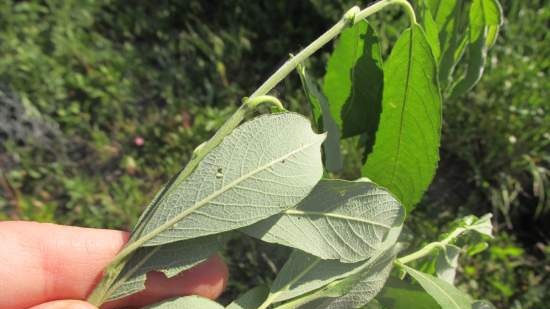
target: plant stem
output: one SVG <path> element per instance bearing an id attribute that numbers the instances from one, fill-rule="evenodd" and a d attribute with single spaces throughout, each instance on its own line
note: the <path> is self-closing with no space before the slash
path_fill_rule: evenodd
<path id="1" fill-rule="evenodd" d="M 403 257 L 397 259 L 395 264 L 405 264 L 410 262 L 424 257 L 430 254 L 434 249 L 439 248 L 444 249 L 446 245 L 453 241 L 465 231 L 467 230 L 463 228 L 457 228 L 444 239 L 442 241 L 434 242 L 428 244 L 419 250 L 412 253 Z"/>
<path id="2" fill-rule="evenodd" d="M 402 6 L 406 11 L 412 24 L 416 24 L 416 19 L 414 10 L 407 0 L 381 0 L 373 4 L 363 10 L 359 11 L 357 7 L 354 7 L 347 12 L 342 19 L 318 38 L 297 54 L 289 59 L 255 91 L 250 97 L 251 98 L 266 94 L 270 91 L 280 82 L 285 78 L 301 63 L 337 36 L 348 26 L 353 25 L 388 6 L 395 4 Z"/>

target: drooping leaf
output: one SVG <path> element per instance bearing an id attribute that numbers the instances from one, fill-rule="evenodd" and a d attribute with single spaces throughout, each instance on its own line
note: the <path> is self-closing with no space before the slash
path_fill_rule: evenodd
<path id="1" fill-rule="evenodd" d="M 188 296 L 170 299 L 142 308 L 145 309 L 224 309 L 224 307 L 216 302 L 209 299 L 198 296 L 192 295 L 194 296 Z"/>
<path id="2" fill-rule="evenodd" d="M 138 249 L 126 264 L 111 289 L 109 301 L 121 298 L 135 293 L 145 289 L 146 274 L 151 271 L 161 271 L 168 279 L 206 260 L 220 250 L 223 244 L 223 237 L 216 235 L 199 238 L 171 243 L 155 247 L 146 247 Z"/>
<path id="3" fill-rule="evenodd" d="M 449 99 L 453 100 L 464 94 L 476 85 L 481 78 L 485 66 L 487 50 L 485 43 L 486 43 L 486 32 L 483 32 L 474 43 L 468 44 L 467 52 L 468 54 L 468 63 L 465 75 L 460 78 L 454 85 L 450 91 Z"/>
<path id="4" fill-rule="evenodd" d="M 437 79 L 437 67 L 428 42 L 420 26 L 414 25 L 400 36 L 384 66 L 385 76 L 384 83 L 383 108 L 373 151 L 368 157 L 362 170 L 362 174 L 392 192 L 404 205 L 408 211 L 412 210 L 430 184 L 435 172 L 439 157 L 439 151 L 441 120 L 441 101 Z"/>
<path id="5" fill-rule="evenodd" d="M 487 51 L 488 47 L 494 43 L 498 34 L 498 30 L 502 23 L 502 9 L 497 0 L 473 0 L 469 12 L 469 43 L 467 48 L 468 54 L 468 62 L 466 72 L 453 86 L 450 92 L 450 99 L 455 99 L 467 92 L 475 86 L 481 78 L 485 64 Z"/>
<path id="6" fill-rule="evenodd" d="M 472 216 L 468 217 L 465 221 L 463 226 L 467 229 L 475 231 L 480 234 L 484 235 L 493 239 L 492 230 L 493 227 L 491 222 L 492 214 L 488 213 L 479 218 Z"/>
<path id="7" fill-rule="evenodd" d="M 312 113 L 318 127 L 319 128 L 327 133 L 327 137 L 323 145 L 325 168 L 330 172 L 339 172 L 343 167 L 343 160 L 340 148 L 340 139 L 341 135 L 340 130 L 337 125 L 331 114 L 327 99 L 319 89 L 317 85 L 308 74 L 304 66 L 300 65 L 297 69 L 305 92 L 312 108 Z"/>
<path id="8" fill-rule="evenodd" d="M 383 286 L 383 283 L 387 277 L 399 248 L 396 243 L 401 231 L 401 226 L 392 228 L 380 249 L 376 254 L 366 261 L 352 264 L 338 263 L 341 265 L 354 265 L 353 269 L 343 269 L 348 273 L 339 275 L 333 275 L 332 280 L 326 279 L 320 284 L 309 284 L 309 287 L 317 286 L 318 290 L 310 289 L 302 289 L 297 293 L 293 293 L 293 298 L 280 307 L 281 309 L 304 308 L 351 308 L 351 304 L 365 304 L 369 302 Z M 325 276 L 325 270 L 321 267 L 316 267 L 311 271 L 317 276 Z M 293 266 L 287 270 L 299 269 L 305 265 L 296 264 L 292 265 L 290 260 L 286 263 Z M 289 271 L 285 276 L 292 279 L 294 275 Z M 311 273 L 309 277 L 314 277 Z"/>
<path id="9" fill-rule="evenodd" d="M 324 260 L 298 250 L 294 250 L 272 284 L 270 294 L 275 294 L 274 302 L 279 302 L 299 296 L 322 287 L 331 282 L 349 275 L 356 271 L 364 262 L 352 263 L 343 263 L 336 260 Z"/>
<path id="10" fill-rule="evenodd" d="M 502 25 L 502 8 L 497 0 L 472 0 L 472 2 L 469 13 L 470 25 L 470 42 L 476 42 L 483 34 L 487 30 L 486 26 L 494 26 L 498 27 Z"/>
<path id="11" fill-rule="evenodd" d="M 393 227 L 400 226 L 404 219 L 404 211 L 398 201 L 390 194 L 373 183 L 361 181 L 354 182 L 341 180 L 321 180 L 309 195 L 295 208 L 290 209 L 245 228 L 243 232 L 267 242 L 275 243 L 296 248 L 324 259 L 338 259 L 343 262 L 350 263 L 357 262 L 369 258 L 379 250 L 389 230 Z"/>
<path id="12" fill-rule="evenodd" d="M 423 3 L 430 12 L 433 19 L 438 28 L 438 32 L 440 51 L 441 55 L 438 59 L 440 64 L 439 69 L 439 80 L 444 90 L 452 71 L 456 63 L 454 56 L 456 47 L 461 35 L 466 35 L 459 30 L 460 26 L 459 21 L 462 11 L 462 4 L 456 0 L 424 0 Z"/>
<path id="13" fill-rule="evenodd" d="M 436 261 L 436 273 L 438 278 L 443 280 L 453 285 L 456 273 L 456 269 L 458 266 L 458 258 L 460 254 L 461 250 L 459 247 L 452 245 L 447 245 L 439 254 Z"/>
<path id="14" fill-rule="evenodd" d="M 322 88 L 329 102 L 331 113 L 342 133 L 343 138 L 365 133 L 373 137 L 379 118 L 383 80 L 381 51 L 378 38 L 373 29 L 366 21 L 362 21 L 343 31 L 327 64 L 327 70 Z"/>
<path id="15" fill-rule="evenodd" d="M 439 28 L 434 19 L 431 12 L 430 8 L 425 5 L 421 11 L 422 16 L 421 17 L 421 25 L 425 32 L 427 40 L 431 46 L 432 52 L 437 63 L 440 59 L 441 55 L 441 50 L 439 38 Z"/>
<path id="16" fill-rule="evenodd" d="M 367 304 L 376 297 L 383 287 L 390 274 L 397 252 L 390 249 L 383 254 L 374 258 L 371 262 L 370 260 L 361 271 L 343 279 L 332 287 L 330 292 L 324 298 L 321 298 L 301 308 L 306 309 L 338 309 L 359 308 Z M 335 294 L 335 290 L 341 292 Z"/>
<path id="17" fill-rule="evenodd" d="M 447 309 L 471 309 L 474 302 L 469 296 L 449 283 L 433 276 L 419 271 L 406 265 L 400 265 L 409 274 L 423 287 L 426 292 L 430 294 L 441 307 Z"/>
<path id="18" fill-rule="evenodd" d="M 317 135 L 312 131 L 310 122 L 302 116 L 294 113 L 282 113 L 258 117 L 241 125 L 230 134 L 202 160 L 192 174 L 173 188 L 169 188 L 158 203 L 153 204 L 154 209 L 146 210 L 147 219 L 141 222 L 143 226 L 133 238 L 144 246 L 156 246 L 177 241 L 223 232 L 248 225 L 294 206 L 309 193 L 322 175 L 322 165 L 320 155 L 320 145 L 324 139 L 324 135 Z"/>
<path id="19" fill-rule="evenodd" d="M 248 291 L 239 297 L 225 308 L 228 309 L 255 309 L 259 307 L 267 297 L 269 293 L 269 288 L 265 286 L 258 286 Z"/>
<path id="20" fill-rule="evenodd" d="M 424 290 L 418 286 L 405 281 L 394 278 L 390 278 L 386 283 L 383 289 L 376 298 L 379 302 L 387 308 L 396 309 L 411 309 L 414 303 L 414 309 L 441 309 L 437 302 Z"/>

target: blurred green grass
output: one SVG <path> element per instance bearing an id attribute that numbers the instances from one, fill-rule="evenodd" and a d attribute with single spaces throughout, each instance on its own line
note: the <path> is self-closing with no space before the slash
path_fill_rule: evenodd
<path id="1" fill-rule="evenodd" d="M 287 54 L 298 50 L 331 25 L 355 1 L 225 1 L 218 3 L 207 1 L 167 1 L 129 5 L 123 1 L 8 1 L 0 3 L 0 160 L 0 220 L 21 219 L 85 226 L 129 229 L 156 190 L 188 160 L 193 148 L 210 136 L 233 111 L 242 97 L 247 95 L 281 64 Z M 505 24 L 496 46 L 491 50 L 484 76 L 473 92 L 444 106 L 444 127 L 440 169 L 432 187 L 408 224 L 422 242 L 427 242 L 457 216 L 493 212 L 496 220 L 497 237 L 486 252 L 462 262 L 459 284 L 475 296 L 491 300 L 501 308 L 540 308 L 550 301 L 547 291 L 550 287 L 550 233 L 544 225 L 550 218 L 550 123 L 549 34 L 550 4 L 547 0 L 525 1 L 504 0 Z M 229 299 L 251 286 L 271 280 L 286 252 L 246 238 L 231 241 L 226 254 L 233 280 L 224 299 Z M 389 10 L 373 19 L 386 51 L 407 23 L 399 10 Z M 291 109 L 307 112 L 297 77 L 293 76 L 274 90 Z M 344 176 L 355 178 L 360 159 L 352 139 L 343 144 L 348 155 Z M 321 77 L 329 46 L 310 62 L 312 72 Z"/>

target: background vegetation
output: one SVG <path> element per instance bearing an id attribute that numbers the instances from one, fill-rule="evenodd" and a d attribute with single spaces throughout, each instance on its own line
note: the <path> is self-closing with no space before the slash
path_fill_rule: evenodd
<path id="1" fill-rule="evenodd" d="M 0 5 L 0 220 L 21 219 L 94 227 L 129 229 L 157 189 L 187 161 L 193 148 L 212 134 L 235 108 L 242 97 L 248 94 L 281 63 L 289 52 L 296 51 L 321 33 L 357 1 L 350 0 L 268 1 L 145 1 L 132 5 L 116 0 L 16 1 L 4 0 Z M 496 237 L 487 250 L 472 258 L 465 258 L 459 271 L 460 286 L 476 297 L 491 299 L 499 308 L 543 308 L 550 300 L 550 229 L 546 226 L 550 219 L 550 81 L 548 74 L 550 63 L 550 3 L 546 0 L 520 1 L 504 0 L 505 25 L 496 45 L 490 52 L 484 77 L 471 94 L 444 105 L 444 131 L 439 172 L 427 196 L 414 213 L 410 228 L 421 242 L 428 242 L 458 215 L 495 213 Z M 224 297 L 231 298 L 247 287 L 271 279 L 285 253 L 249 239 L 231 240 L 227 257 L 234 279 Z M 399 10 L 389 10 L 373 19 L 387 51 L 406 22 Z M 291 109 L 307 112 L 297 75 L 276 88 L 277 93 Z M 314 72 L 322 73 L 329 46 L 311 63 Z M 358 154 L 352 154 L 346 163 L 348 177 L 352 177 Z"/>

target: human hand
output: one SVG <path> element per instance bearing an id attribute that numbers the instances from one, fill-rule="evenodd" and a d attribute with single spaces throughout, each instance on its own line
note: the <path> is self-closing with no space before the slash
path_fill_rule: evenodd
<path id="1" fill-rule="evenodd" d="M 122 231 L 82 228 L 32 222 L 7 221 L 0 223 L 0 308 L 9 309 L 31 308 L 36 309 L 93 309 L 93 306 L 80 300 L 85 299 L 98 282 L 104 269 L 111 260 L 127 241 L 128 233 Z M 108 303 L 103 308 L 140 307 L 167 298 L 184 295 L 195 294 L 213 299 L 218 297 L 224 289 L 228 275 L 227 268 L 219 256 L 215 256 L 173 278 L 166 279 L 162 273 L 152 272 L 147 275 L 146 290 L 119 300 Z"/>

